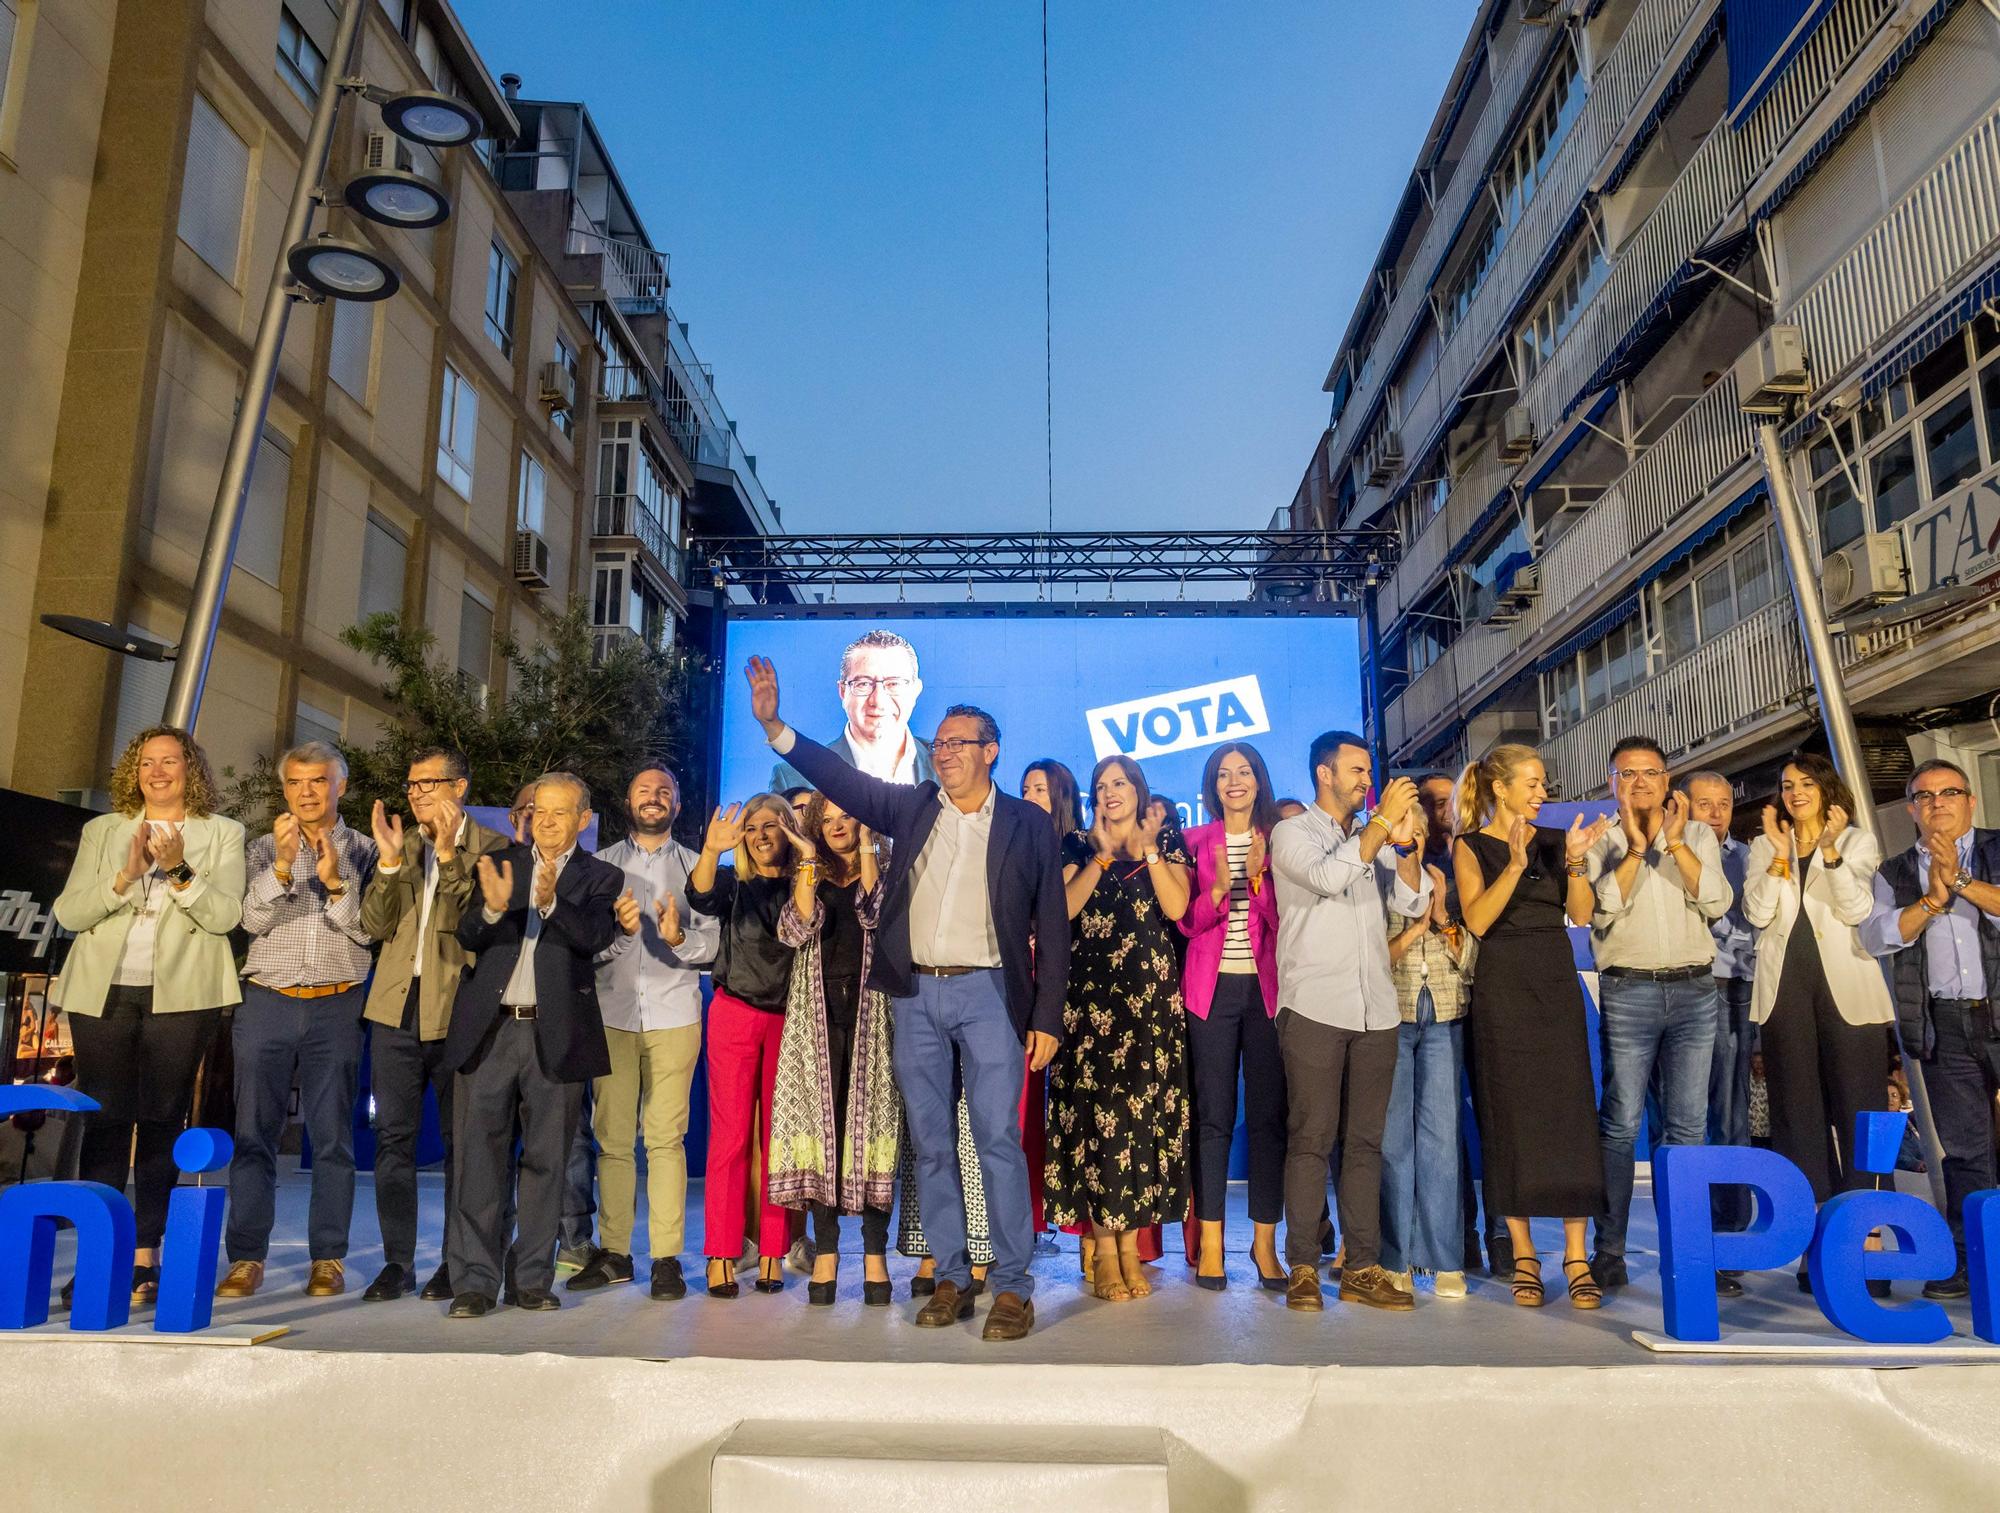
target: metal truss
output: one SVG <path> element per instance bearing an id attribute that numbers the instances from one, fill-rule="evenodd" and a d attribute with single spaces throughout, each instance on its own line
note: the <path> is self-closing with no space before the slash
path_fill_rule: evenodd
<path id="1" fill-rule="evenodd" d="M 1150 532 L 1026 532 L 826 536 L 810 535 L 707 537 L 692 542 L 692 581 L 707 573 L 715 587 L 741 586 L 763 601 L 773 590 L 844 584 L 912 586 L 994 584 L 1230 584 L 1270 590 L 1279 595 L 1350 599 L 1385 576 L 1398 558 L 1398 540 L 1392 531 L 1359 529 Z"/>

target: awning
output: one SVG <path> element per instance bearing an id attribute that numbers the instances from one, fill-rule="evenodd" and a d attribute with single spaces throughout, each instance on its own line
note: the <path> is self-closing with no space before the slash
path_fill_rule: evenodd
<path id="1" fill-rule="evenodd" d="M 2000 298 L 2000 257 L 1996 257 L 1947 303 L 1945 307 L 1889 351 L 1863 374 L 1861 391 L 1864 402 L 1878 397 L 1917 365 L 1963 331 L 1990 301 Z"/>
<path id="2" fill-rule="evenodd" d="M 1643 572 L 1634 588 L 1643 590 L 1688 560 L 1703 547 L 1716 539 L 1747 512 L 1765 501 L 1769 493 L 1767 480 L 1760 477 L 1739 496 L 1709 519 L 1696 531 Z"/>
<path id="3" fill-rule="evenodd" d="M 1584 416 L 1571 418 L 1566 422 L 1569 426 L 1569 432 L 1551 454 L 1521 486 L 1523 494 L 1530 493 L 1541 486 L 1563 461 L 1590 433 L 1584 422 L 1595 423 L 1616 403 L 1617 391 L 1613 388 L 1607 388 Z"/>
<path id="4" fill-rule="evenodd" d="M 1580 650 L 1595 643 L 1637 615 L 1639 610 L 1640 599 L 1636 588 L 1615 604 L 1568 637 L 1536 662 L 1536 672 L 1542 673 L 1576 655 Z"/>
<path id="5" fill-rule="evenodd" d="M 1794 60 L 1831 9 L 1835 0 L 1724 0 L 1729 64 L 1729 125 L 1738 128 L 1776 84 L 1786 67 Z"/>
<path id="6" fill-rule="evenodd" d="M 1754 236 L 1747 226 L 1708 245 L 1677 269 L 1569 403 L 1571 408 L 1585 395 L 1621 381 L 1645 367 L 1712 290 L 1711 280 L 1716 276 L 1707 264 L 1731 272 L 1747 258 Z"/>
<path id="7" fill-rule="evenodd" d="M 1615 192 L 1652 140 L 1664 118 L 1680 101 L 1722 34 L 1722 12 L 1718 10 L 1712 14 L 1679 66 L 1605 181 L 1600 194 L 1607 195 Z"/>

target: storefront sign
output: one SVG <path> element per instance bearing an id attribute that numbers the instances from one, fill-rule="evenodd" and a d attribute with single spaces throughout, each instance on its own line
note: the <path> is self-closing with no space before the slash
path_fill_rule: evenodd
<path id="1" fill-rule="evenodd" d="M 1911 595 L 1918 595 L 1943 586 L 1972 584 L 2000 572 L 2000 473 L 1953 491 L 1904 523 Z"/>

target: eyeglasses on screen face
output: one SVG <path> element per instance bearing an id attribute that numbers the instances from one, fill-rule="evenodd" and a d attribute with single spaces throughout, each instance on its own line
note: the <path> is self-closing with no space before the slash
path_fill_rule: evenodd
<path id="1" fill-rule="evenodd" d="M 901 697 L 910 690 L 914 682 L 911 678 L 900 676 L 878 677 L 857 675 L 843 679 L 843 687 L 849 692 L 864 697 L 868 697 L 879 691 L 891 697 Z"/>
<path id="2" fill-rule="evenodd" d="M 1970 790 L 1962 787 L 1953 786 L 1934 790 L 1916 790 L 1910 794 L 1909 800 L 1912 804 L 1923 806 L 1945 801 L 1970 797 Z"/>

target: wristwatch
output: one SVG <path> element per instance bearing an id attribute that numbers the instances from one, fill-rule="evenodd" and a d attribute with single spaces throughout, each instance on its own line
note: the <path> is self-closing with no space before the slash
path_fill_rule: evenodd
<path id="1" fill-rule="evenodd" d="M 167 880 L 176 887 L 183 887 L 192 882 L 195 875 L 192 868 L 183 860 L 163 873 Z"/>

